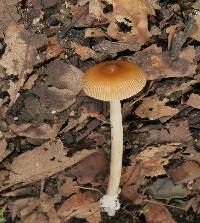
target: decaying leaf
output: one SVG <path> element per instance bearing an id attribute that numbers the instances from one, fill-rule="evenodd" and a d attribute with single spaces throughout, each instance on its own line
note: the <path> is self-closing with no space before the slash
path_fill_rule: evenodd
<path id="1" fill-rule="evenodd" d="M 43 192 L 40 195 L 40 205 L 42 212 L 43 212 L 48 216 L 49 222 L 50 223 L 61 223 L 61 221 L 58 215 L 54 206 L 54 202 L 52 197 L 47 194 Z"/>
<path id="2" fill-rule="evenodd" d="M 58 211 L 58 215 L 62 217 L 66 220 L 68 220 L 73 217 L 81 218 L 85 218 L 89 223 L 99 223 L 101 219 L 99 202 L 97 200 L 99 199 L 99 195 L 92 195 L 95 194 L 90 192 L 86 192 L 84 193 L 78 193 L 65 200 Z"/>
<path id="3" fill-rule="evenodd" d="M 188 48 L 183 49 L 178 57 L 175 61 L 166 53 L 168 52 L 162 52 L 162 48 L 156 46 L 156 45 L 152 45 L 139 52 L 136 52 L 133 57 L 128 57 L 128 59 L 135 63 L 140 65 L 146 72 L 148 80 L 155 80 L 163 78 L 176 77 L 183 77 L 192 76 L 194 73 L 196 68 L 195 55 L 195 51 L 193 47 L 192 46 L 186 47 Z"/>
<path id="4" fill-rule="evenodd" d="M 176 222 L 172 217 L 170 213 L 167 208 L 160 203 L 161 204 L 156 203 L 152 203 L 148 202 L 148 204 L 144 207 L 144 211 L 145 219 L 147 223 L 162 223 L 160 222 L 167 223 L 176 223 Z"/>
<path id="5" fill-rule="evenodd" d="M 71 166 L 95 152 L 95 150 L 83 150 L 74 154 L 72 157 L 68 157 L 67 152 L 69 151 L 66 149 L 64 149 L 62 142 L 59 140 L 55 141 L 50 141 L 45 143 L 41 146 L 31 151 L 22 154 L 15 158 L 12 164 L 11 169 L 12 169 L 9 180 L 10 184 L 15 184 L 21 182 L 33 182 L 41 179 L 47 176 L 50 176 L 63 170 L 66 168 Z"/>
<path id="6" fill-rule="evenodd" d="M 172 179 L 175 183 L 188 183 L 190 181 L 194 180 L 196 178 L 200 177 L 200 167 L 198 163 L 193 161 L 185 161 L 182 165 L 172 168 L 171 167 L 168 171 L 168 173 Z"/>
<path id="7" fill-rule="evenodd" d="M 175 144 L 170 144 L 162 145 L 159 147 L 148 147 L 146 148 L 137 156 L 136 157 L 137 160 L 142 160 L 142 166 L 146 177 L 147 176 L 152 176 L 150 177 L 166 174 L 166 171 L 164 170 L 164 166 L 167 165 L 170 159 L 169 154 L 177 150 L 179 145 L 179 143 Z"/>
<path id="8" fill-rule="evenodd" d="M 197 109 L 200 109 L 200 95 L 192 93 L 186 103 L 187 105 Z"/>
<path id="9" fill-rule="evenodd" d="M 198 11 L 196 11 L 195 15 L 193 17 L 193 23 L 192 30 L 190 32 L 190 37 L 198 41 L 200 41 L 200 12 Z"/>
<path id="10" fill-rule="evenodd" d="M 15 23 L 11 23 L 7 29 L 5 35 L 5 41 L 7 45 L 6 49 L 0 61 L 0 65 L 6 69 L 7 75 L 14 75 L 18 76 L 19 80 L 15 82 L 10 81 L 10 88 L 8 91 L 11 97 L 10 106 L 14 103 L 19 96 L 18 92 L 23 85 L 25 81 L 26 75 L 32 71 L 34 64 L 41 62 L 36 55 L 38 54 L 37 49 L 45 44 L 45 39 L 44 35 L 37 35 L 29 32 L 25 30 L 23 26 L 16 25 Z"/>
<path id="11" fill-rule="evenodd" d="M 109 164 L 105 154 L 103 151 L 98 151 L 100 152 L 95 153 L 83 160 L 72 168 L 71 170 L 67 171 L 67 175 L 69 175 L 78 178 L 78 182 L 83 185 L 89 183 L 91 183 L 95 185 L 98 185 L 107 175 L 109 168 Z"/>
<path id="12" fill-rule="evenodd" d="M 95 38 L 102 37 L 106 36 L 106 35 L 102 29 L 98 28 L 88 28 L 86 29 L 85 30 L 85 36 L 83 37 L 88 38 Z"/>
<path id="13" fill-rule="evenodd" d="M 112 14 L 108 16 L 108 21 L 109 19 L 110 23 L 107 30 L 107 34 L 113 38 L 119 40 L 123 41 L 130 42 L 137 45 L 137 44 L 141 45 L 146 42 L 151 35 L 149 31 L 148 30 L 148 23 L 147 16 L 150 15 L 155 15 L 154 9 L 150 1 L 146 1 L 142 0 L 141 1 L 133 0 L 115 0 L 111 1 L 113 5 L 113 10 Z M 129 27 L 130 31 L 126 32 L 121 31 L 120 28 L 120 23 L 122 23 Z"/>
<path id="14" fill-rule="evenodd" d="M 67 177 L 63 177 L 65 178 L 61 178 L 61 182 L 59 191 L 62 195 L 64 197 L 68 197 L 74 193 L 77 193 L 79 191 L 79 187 L 78 186 L 77 181 L 74 181 L 73 178 Z"/>
<path id="15" fill-rule="evenodd" d="M 182 120 L 184 121 L 175 122 L 171 122 L 166 124 L 165 126 L 161 125 L 150 126 L 141 128 L 135 131 L 138 132 L 147 133 L 147 135 L 143 138 L 144 143 L 148 145 L 156 142 L 157 143 L 175 142 L 176 143 L 187 143 L 192 141 L 192 136 L 190 132 L 188 122 L 187 120 Z"/>
<path id="16" fill-rule="evenodd" d="M 179 111 L 179 109 L 173 108 L 170 107 L 165 105 L 165 103 L 159 100 L 159 97 L 155 96 L 151 96 L 142 99 L 142 104 L 135 110 L 135 114 L 140 117 L 143 118 L 147 118 L 151 120 L 155 120 L 161 118 L 161 117 L 172 116 L 178 113 Z"/>
<path id="17" fill-rule="evenodd" d="M 5 157 L 6 157 L 6 153 L 7 143 L 5 139 L 0 139 L 0 164 Z"/>
<path id="18" fill-rule="evenodd" d="M 55 36 L 48 38 L 48 40 L 46 54 L 47 59 L 54 58 L 52 57 L 57 57 L 59 55 L 64 52 L 64 50 L 58 40 L 56 36 Z"/>
<path id="19" fill-rule="evenodd" d="M 81 44 L 74 42 L 73 41 L 70 45 L 71 48 L 79 55 L 81 60 L 86 60 L 92 58 L 94 59 L 97 58 L 97 53 L 93 50 L 85 46 L 82 46 Z"/>
<path id="20" fill-rule="evenodd" d="M 164 178 L 158 178 L 148 189 L 148 193 L 155 199 L 163 199 L 170 200 L 174 198 L 182 198 L 187 197 L 187 196 L 189 193 L 188 189 L 181 184 L 175 185 L 170 178 L 166 177 Z"/>

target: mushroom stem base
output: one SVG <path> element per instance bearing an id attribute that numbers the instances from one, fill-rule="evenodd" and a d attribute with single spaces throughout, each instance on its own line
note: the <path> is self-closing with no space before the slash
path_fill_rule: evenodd
<path id="1" fill-rule="evenodd" d="M 123 134 L 122 119 L 121 108 L 121 104 L 119 100 L 115 100 L 110 102 L 110 111 L 111 133 L 111 155 L 110 174 L 109 181 L 107 190 L 107 194 L 104 196 L 110 201 L 106 204 L 110 204 L 110 206 L 103 207 L 103 204 L 101 205 L 108 214 L 109 216 L 113 216 L 114 215 L 116 210 L 118 210 L 120 206 L 119 203 L 118 198 L 120 181 L 122 168 L 123 145 Z"/>

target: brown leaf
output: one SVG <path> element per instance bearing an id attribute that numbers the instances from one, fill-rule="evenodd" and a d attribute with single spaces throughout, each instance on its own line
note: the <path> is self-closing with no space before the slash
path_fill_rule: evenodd
<path id="1" fill-rule="evenodd" d="M 136 161 L 134 157 L 132 157 L 131 160 L 131 165 L 127 167 L 123 175 L 122 174 L 121 184 L 123 185 L 122 190 L 122 195 L 131 200 L 134 204 L 138 204 L 141 203 L 142 199 L 142 195 L 138 192 L 139 187 L 145 183 L 145 175 L 144 170 L 141 163 L 136 163 Z"/>
<path id="2" fill-rule="evenodd" d="M 5 139 L 0 139 L 0 164 L 7 155 L 7 150 L 6 152 L 7 144 L 7 143 Z"/>
<path id="3" fill-rule="evenodd" d="M 144 208 L 144 213 L 146 222 L 149 223 L 176 223 L 172 217 L 170 213 L 166 207 L 161 204 L 155 203 L 151 203 L 149 202 Z"/>
<path id="4" fill-rule="evenodd" d="M 61 223 L 60 218 L 58 216 L 54 206 L 54 202 L 52 197 L 47 194 L 43 192 L 40 195 L 40 204 L 42 212 L 46 213 L 48 217 L 49 221 L 49 223 Z"/>
<path id="5" fill-rule="evenodd" d="M 70 45 L 70 46 L 76 53 L 77 54 L 79 55 L 81 60 L 83 60 L 83 61 L 91 58 L 93 59 L 97 58 L 97 53 L 93 50 L 85 46 L 82 46 L 81 44 L 74 42 L 73 41 Z"/>
<path id="6" fill-rule="evenodd" d="M 158 178 L 148 189 L 148 193 L 155 199 L 163 199 L 170 200 L 174 198 L 182 198 L 187 197 L 187 196 L 189 193 L 188 189 L 181 184 L 177 185 L 173 183 L 171 179 L 167 177 L 163 178 Z"/>
<path id="7" fill-rule="evenodd" d="M 185 161 L 182 165 L 168 169 L 168 171 L 167 171 L 170 176 L 175 183 L 187 183 L 195 179 L 196 178 L 200 177 L 200 167 L 198 163 L 193 161 Z"/>
<path id="8" fill-rule="evenodd" d="M 107 175 L 109 168 L 109 163 L 104 152 L 103 151 L 99 151 L 89 156 L 73 167 L 72 168 L 71 170 L 67 171 L 67 175 L 74 176 L 78 178 L 78 182 L 83 185 L 88 183 L 99 184 L 99 180 L 101 182 L 105 177 Z"/>
<path id="9" fill-rule="evenodd" d="M 19 0 L 15 0 L 9 1 L 5 0 L 1 0 L 0 3 L 0 38 L 4 38 L 4 35 L 7 28 L 8 28 L 11 23 L 17 23 L 20 18 L 20 16 L 17 12 L 17 3 L 21 1 Z"/>
<path id="10" fill-rule="evenodd" d="M 150 15 L 155 15 L 154 9 L 150 2 L 148 1 L 140 0 L 142 1 L 132 0 L 113 0 L 112 2 L 113 6 L 113 10 L 112 14 L 107 16 L 107 18 L 110 22 L 110 23 L 107 30 L 107 34 L 113 38 L 119 40 L 127 42 L 131 42 L 133 44 L 138 44 L 143 45 L 148 39 L 151 35 L 149 31 L 148 30 L 148 23 L 147 16 Z M 128 32 L 121 32 L 118 26 L 119 23 L 123 23 L 132 29 Z"/>
<path id="11" fill-rule="evenodd" d="M 31 215 L 27 216 L 25 220 L 24 219 L 23 223 L 37 223 L 35 222 L 40 223 L 49 223 L 49 222 L 46 216 L 43 214 L 39 212 L 33 212 Z"/>
<path id="12" fill-rule="evenodd" d="M 170 144 L 162 145 L 158 147 L 148 147 L 146 148 L 140 153 L 136 157 L 137 160 L 142 160 L 142 164 L 141 164 L 144 171 L 145 176 L 152 176 L 150 177 L 166 174 L 166 172 L 164 168 L 165 165 L 167 165 L 170 159 L 169 154 L 177 150 L 180 143 L 176 144 Z"/>
<path id="13" fill-rule="evenodd" d="M 195 15 L 193 17 L 193 23 L 192 28 L 190 32 L 190 37 L 198 41 L 200 41 L 200 12 L 198 11 L 196 11 Z"/>
<path id="14" fill-rule="evenodd" d="M 68 197 L 72 194 L 75 193 L 76 193 L 80 190 L 79 189 L 77 182 L 73 180 L 74 179 L 67 177 L 63 177 L 65 178 L 61 178 L 62 185 L 60 185 L 59 192 L 63 195 L 61 196 Z M 64 180 L 64 184 L 63 182 Z"/>
<path id="15" fill-rule="evenodd" d="M 188 122 L 187 120 L 182 120 L 184 121 L 175 122 L 171 122 L 166 124 L 165 126 L 161 125 L 157 126 L 158 125 L 145 127 L 136 130 L 136 132 L 142 132 L 142 133 L 146 132 L 147 134 L 144 138 L 143 140 L 145 144 L 160 143 L 168 142 L 183 143 L 187 143 L 192 141 L 193 139 L 190 132 Z"/>
<path id="16" fill-rule="evenodd" d="M 101 221 L 100 208 L 99 202 L 97 202 L 99 196 L 95 196 L 90 192 L 87 192 L 83 193 L 78 193 L 65 200 L 58 211 L 58 215 L 65 218 L 65 220 L 68 220 L 73 217 L 81 218 L 85 218 L 89 223 L 98 223 Z"/>
<path id="17" fill-rule="evenodd" d="M 162 52 L 162 48 L 158 47 L 155 45 L 151 45 L 150 47 L 146 48 L 143 50 L 134 54 L 134 56 L 127 58 L 129 59 L 142 67 L 145 71 L 147 75 L 147 79 L 150 80 L 155 80 L 163 78 L 176 77 L 183 77 L 192 76 L 196 70 L 195 55 L 194 47 L 190 46 L 182 50 L 180 54 L 176 60 L 172 60 L 174 59 L 170 57 L 169 56 L 167 52 Z"/>
<path id="18" fill-rule="evenodd" d="M 23 89 L 31 89 L 34 85 L 39 76 L 38 74 L 34 74 L 32 75 L 31 75 L 27 81 L 25 83 Z"/>
<path id="19" fill-rule="evenodd" d="M 197 109 L 200 109 L 200 95 L 192 93 L 189 98 L 187 102 L 186 103 L 187 105 Z"/>
<path id="20" fill-rule="evenodd" d="M 53 36 L 49 38 L 48 39 L 46 54 L 47 59 L 54 58 L 52 57 L 57 57 L 59 55 L 64 52 L 64 50 L 61 45 L 56 36 Z"/>
<path id="21" fill-rule="evenodd" d="M 19 80 L 15 82 L 10 81 L 10 88 L 8 91 L 11 97 L 10 106 L 15 102 L 19 95 L 18 92 L 23 85 L 27 74 L 31 72 L 33 68 L 33 64 L 34 65 L 41 62 L 37 55 L 37 49 L 42 46 L 45 42 L 45 37 L 41 34 L 39 35 L 33 34 L 24 29 L 24 27 L 13 23 L 8 26 L 5 35 L 5 42 L 7 46 L 5 51 L 0 61 L 0 65 L 5 68 L 8 75 L 18 75 Z"/>
<path id="22" fill-rule="evenodd" d="M 11 171 L 9 180 L 10 184 L 15 184 L 21 182 L 33 182 L 42 179 L 43 177 L 50 176 L 63 170 L 68 167 L 72 166 L 89 155 L 95 152 L 95 150 L 83 150 L 74 154 L 72 157 L 68 157 L 67 154 L 68 150 L 63 148 L 63 145 L 60 140 L 55 141 L 50 141 L 45 143 L 41 146 L 31 151 L 26 152 L 22 154 L 15 158 L 13 162 L 11 167 L 12 171 Z"/>
<path id="23" fill-rule="evenodd" d="M 161 118 L 161 117 L 172 116 L 178 113 L 179 111 L 178 109 L 169 107 L 170 106 L 166 106 L 165 103 L 159 100 L 158 96 L 149 96 L 151 97 L 146 97 L 142 99 L 142 104 L 135 110 L 135 114 L 140 117 L 143 118 L 147 118 L 151 120 L 155 120 Z"/>
<path id="24" fill-rule="evenodd" d="M 87 38 L 95 38 L 102 37 L 106 36 L 106 35 L 102 29 L 98 28 L 87 28 L 85 29 L 85 33 L 84 37 Z"/>

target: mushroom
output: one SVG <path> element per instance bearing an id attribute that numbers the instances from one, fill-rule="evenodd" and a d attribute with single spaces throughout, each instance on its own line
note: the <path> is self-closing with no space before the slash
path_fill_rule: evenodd
<path id="1" fill-rule="evenodd" d="M 135 95 L 143 89 L 146 83 L 146 77 L 142 69 L 137 65 L 127 61 L 115 60 L 100 63 L 90 68 L 85 74 L 83 80 L 83 89 L 86 94 L 91 97 L 101 100 L 110 102 L 110 112 L 111 134 L 111 155 L 110 174 L 108 186 L 106 195 L 103 196 L 100 201 L 100 205 L 109 216 L 114 216 L 116 212 L 120 207 L 118 196 L 120 192 L 120 187 L 119 189 L 122 167 L 123 145 L 123 129 L 122 122 L 121 105 L 120 100 L 128 98 Z"/>

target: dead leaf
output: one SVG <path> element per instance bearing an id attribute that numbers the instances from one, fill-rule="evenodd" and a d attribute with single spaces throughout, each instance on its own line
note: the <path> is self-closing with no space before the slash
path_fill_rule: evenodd
<path id="1" fill-rule="evenodd" d="M 33 212 L 31 215 L 27 216 L 25 220 L 24 219 L 23 223 L 37 223 L 35 222 L 40 223 L 49 223 L 49 222 L 46 216 L 43 214 L 39 212 Z"/>
<path id="2" fill-rule="evenodd" d="M 164 102 L 160 101 L 159 97 L 155 95 L 155 96 L 146 97 L 142 99 L 142 104 L 135 110 L 135 114 L 140 117 L 143 118 L 147 118 L 151 120 L 155 120 L 161 118 L 161 117 L 172 116 L 178 113 L 179 111 L 179 109 L 168 107 L 170 106 L 166 106 Z"/>
<path id="3" fill-rule="evenodd" d="M 44 35 L 39 35 L 33 34 L 24 29 L 24 27 L 16 24 L 12 22 L 7 29 L 5 35 L 5 42 L 7 46 L 5 51 L 0 61 L 0 65 L 6 69 L 7 75 L 14 75 L 18 76 L 19 80 L 15 82 L 10 81 L 10 88 L 8 91 L 11 97 L 10 106 L 14 103 L 19 96 L 18 92 L 23 85 L 25 81 L 26 75 L 32 71 L 34 65 L 42 61 L 37 57 L 38 54 L 37 49 L 45 44 L 45 39 Z"/>
<path id="4" fill-rule="evenodd" d="M 83 37 L 88 38 L 97 38 L 106 36 L 106 35 L 102 29 L 98 28 L 86 28 L 85 31 L 85 36 Z"/>
<path id="5" fill-rule="evenodd" d="M 198 11 L 196 11 L 195 15 L 193 17 L 193 21 L 192 30 L 190 32 L 190 37 L 198 41 L 200 41 L 200 12 Z"/>
<path id="6" fill-rule="evenodd" d="M 127 167 L 124 171 L 124 174 L 122 174 L 121 185 L 123 185 L 122 190 L 122 195 L 129 199 L 135 204 L 140 204 L 142 200 L 142 196 L 138 191 L 139 187 L 145 183 L 145 174 L 141 163 L 136 163 L 135 157 L 132 156 L 131 159 L 131 165 Z"/>
<path id="7" fill-rule="evenodd" d="M 162 52 L 162 48 L 156 46 L 156 45 L 152 45 L 149 47 L 144 49 L 144 50 L 137 52 L 131 57 L 127 57 L 129 60 L 141 66 L 145 71 L 147 75 L 147 79 L 150 80 L 155 80 L 163 78 L 176 77 L 188 77 L 193 75 L 196 69 L 195 54 L 195 52 L 194 47 L 190 46 L 182 50 L 177 59 L 175 61 L 174 59 L 168 56 L 167 52 Z"/>
<path id="8" fill-rule="evenodd" d="M 17 3 L 21 0 L 13 0 L 11 1 L 4 0 L 0 1 L 0 38 L 4 38 L 4 34 L 6 30 L 12 22 L 13 23 L 17 23 L 20 18 L 20 16 L 17 12 Z"/>
<path id="9" fill-rule="evenodd" d="M 62 53 L 64 52 L 64 50 L 61 45 L 56 36 L 53 36 L 49 38 L 48 39 L 46 54 L 47 59 L 52 59 L 50 58 L 56 57 Z"/>
<path id="10" fill-rule="evenodd" d="M 192 93 L 186 103 L 187 105 L 197 109 L 200 109 L 200 95 Z"/>
<path id="11" fill-rule="evenodd" d="M 37 198 L 32 197 L 30 198 L 26 198 L 18 199 L 14 201 L 10 201 L 8 204 L 9 209 L 11 213 L 12 220 L 14 220 L 16 216 L 23 218 L 24 218 L 28 215 L 32 213 L 35 208 L 39 207 L 39 199 Z"/>
<path id="12" fill-rule="evenodd" d="M 196 197 L 192 198 L 189 202 L 187 206 L 187 210 L 190 210 L 188 209 L 192 208 L 195 214 L 196 212 L 199 216 L 200 212 L 200 196 L 199 195 Z"/>
<path id="13" fill-rule="evenodd" d="M 152 5 L 149 1 L 146 1 L 142 0 L 138 2 L 137 0 L 113 0 L 112 3 L 113 7 L 113 11 L 112 14 L 107 16 L 107 18 L 110 22 L 110 23 L 107 29 L 107 34 L 111 37 L 115 39 L 127 42 L 131 42 L 133 44 L 138 44 L 143 45 L 148 39 L 151 35 L 149 31 L 148 30 L 148 23 L 147 16 L 150 15 L 155 15 L 154 9 Z M 130 31 L 126 32 L 122 32 L 119 27 L 120 22 L 121 23 L 122 23 L 129 27 L 130 27 Z"/>
<path id="14" fill-rule="evenodd" d="M 188 196 L 189 192 L 187 188 L 183 186 L 183 184 L 176 185 L 167 177 L 164 178 L 158 178 L 156 181 L 152 183 L 148 189 L 148 193 L 155 199 L 163 199 L 170 200 L 174 198 L 183 198 Z"/>
<path id="15" fill-rule="evenodd" d="M 60 188 L 59 191 L 62 195 L 64 197 L 68 197 L 74 193 L 77 193 L 79 190 L 79 188 L 76 180 L 75 182 L 72 178 L 68 177 L 63 177 L 65 178 L 61 178 L 61 181 L 62 183 L 59 188 Z"/>
<path id="16" fill-rule="evenodd" d="M 104 152 L 103 151 L 99 151 L 89 156 L 73 167 L 72 168 L 72 169 L 67 171 L 67 175 L 75 177 L 79 178 L 78 179 L 79 184 L 85 185 L 83 184 L 91 183 L 95 185 L 95 186 L 100 184 L 107 174 L 109 170 L 109 163 Z"/>
<path id="17" fill-rule="evenodd" d="M 86 193 L 78 193 L 65 200 L 58 211 L 58 215 L 65 218 L 65 220 L 68 220 L 73 217 L 81 218 L 85 218 L 89 223 L 98 223 L 101 221 L 100 208 L 99 202 L 97 201 L 99 198 L 99 196 L 94 196 L 93 193 L 89 192 L 84 192 Z"/>
<path id="18" fill-rule="evenodd" d="M 170 213 L 167 208 L 160 203 L 161 204 L 155 203 L 151 203 L 149 202 L 144 208 L 144 213 L 146 222 L 149 223 L 176 223 L 176 221 L 174 221 Z"/>
<path id="19" fill-rule="evenodd" d="M 146 131 L 146 134 L 142 140 L 147 145 L 155 143 L 173 142 L 178 143 L 187 143 L 192 141 L 193 139 L 190 132 L 188 122 L 187 120 L 182 120 L 184 121 L 175 122 L 171 122 L 166 124 L 165 126 L 161 125 L 155 125 L 141 128 L 135 131 L 137 132 L 141 132 L 144 134 Z"/>
<path id="20" fill-rule="evenodd" d="M 53 198 L 47 194 L 43 192 L 41 192 L 40 197 L 40 205 L 42 212 L 45 212 L 43 213 L 47 214 L 49 221 L 49 223 L 61 223 L 61 221 L 57 214 L 56 210 L 55 210 Z"/>
<path id="21" fill-rule="evenodd" d="M 35 139 L 55 139 L 56 135 L 57 135 L 58 129 L 53 129 L 55 128 L 50 127 L 50 125 L 46 124 L 44 124 L 38 127 L 36 126 L 37 127 L 32 126 L 29 128 L 25 130 L 27 131 L 22 132 L 18 132 L 19 137 L 20 136 L 23 136 Z"/>
<path id="22" fill-rule="evenodd" d="M 31 89 L 34 85 L 39 76 L 38 74 L 34 74 L 32 75 L 31 75 L 27 81 L 25 83 L 23 89 Z"/>
<path id="23" fill-rule="evenodd" d="M 22 154 L 15 158 L 12 164 L 11 168 L 12 170 L 10 174 L 9 181 L 10 184 L 16 184 L 22 182 L 28 183 L 29 182 L 33 182 L 41 179 L 45 177 L 50 176 L 63 170 L 66 168 L 71 166 L 95 152 L 95 150 L 83 150 L 74 154 L 72 157 L 68 157 L 67 152 L 69 151 L 65 148 L 64 150 L 61 140 L 51 141 L 45 143 L 41 146 L 31 151 L 26 152 Z"/>
<path id="24" fill-rule="evenodd" d="M 183 28 L 183 23 L 179 22 L 176 24 L 171 26 L 166 29 L 166 33 L 168 33 L 168 51 L 171 50 L 175 34 Z"/>
<path id="25" fill-rule="evenodd" d="M 178 149 L 179 143 L 177 144 L 170 144 L 162 145 L 158 147 L 148 147 L 146 148 L 140 153 L 136 156 L 136 160 L 142 160 L 142 163 L 141 163 L 145 176 L 152 176 L 150 177 L 166 174 L 166 172 L 164 168 L 164 166 L 168 164 L 170 159 L 169 155 Z"/>
<path id="26" fill-rule="evenodd" d="M 198 163 L 193 161 L 185 161 L 182 165 L 168 169 L 167 171 L 170 176 L 172 179 L 176 184 L 181 183 L 187 183 L 195 179 L 196 178 L 200 177 L 200 167 Z"/>
<path id="27" fill-rule="evenodd" d="M 6 153 L 7 153 L 6 149 L 7 147 L 7 143 L 5 139 L 0 139 L 0 164 L 7 155 Z"/>
<path id="28" fill-rule="evenodd" d="M 73 41 L 70 45 L 70 46 L 76 53 L 77 54 L 79 55 L 81 60 L 83 60 L 83 61 L 91 58 L 93 59 L 97 58 L 97 53 L 93 50 L 85 46 L 82 46 L 81 44 L 74 42 Z"/>

